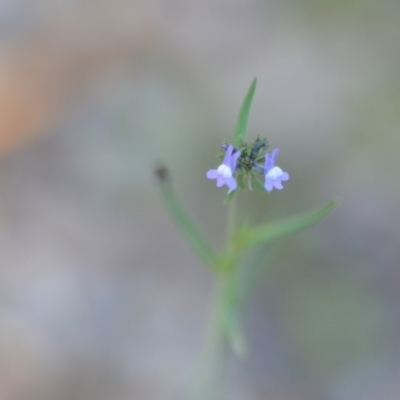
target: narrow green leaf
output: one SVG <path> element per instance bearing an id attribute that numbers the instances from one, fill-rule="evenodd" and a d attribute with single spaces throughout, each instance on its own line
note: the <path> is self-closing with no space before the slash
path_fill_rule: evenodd
<path id="1" fill-rule="evenodd" d="M 238 147 L 244 141 L 246 141 L 247 135 L 249 114 L 257 83 L 257 78 L 254 78 L 249 88 L 245 98 L 242 104 L 238 117 L 235 131 L 234 136 L 234 145 Z"/>
<path id="2" fill-rule="evenodd" d="M 248 231 L 242 239 L 242 245 L 244 248 L 261 244 L 267 244 L 298 232 L 305 230 L 318 222 L 336 207 L 336 201 L 331 201 L 319 209 L 291 218 L 268 223 L 254 228 Z"/>
<path id="3" fill-rule="evenodd" d="M 162 198 L 166 207 L 169 212 L 174 223 L 180 230 L 182 234 L 189 242 L 193 249 L 201 259 L 205 262 L 207 266 L 214 270 L 218 262 L 216 253 L 202 233 L 197 228 L 178 201 L 173 191 L 169 182 L 164 182 L 160 184 Z"/>

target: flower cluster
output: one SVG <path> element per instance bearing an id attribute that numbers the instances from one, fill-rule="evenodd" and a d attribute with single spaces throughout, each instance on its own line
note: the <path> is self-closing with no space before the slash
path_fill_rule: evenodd
<path id="1" fill-rule="evenodd" d="M 217 188 L 224 185 L 228 186 L 229 190 L 228 193 L 229 193 L 237 188 L 237 183 L 234 177 L 234 173 L 236 172 L 238 159 L 241 153 L 239 150 L 235 150 L 233 145 L 231 143 L 227 148 L 223 160 L 222 164 L 216 169 L 212 169 L 207 172 L 207 179 L 216 179 Z"/>
<path id="2" fill-rule="evenodd" d="M 254 182 L 255 184 L 269 192 L 275 189 L 279 190 L 283 189 L 282 182 L 289 180 L 289 174 L 276 165 L 276 159 L 279 153 L 279 149 L 275 148 L 270 155 L 267 151 L 268 147 L 268 143 L 266 139 L 257 138 L 252 144 L 243 143 L 238 149 L 231 144 L 224 143 L 220 146 L 223 152 L 222 159 L 222 164 L 216 169 L 209 170 L 206 175 L 208 179 L 215 179 L 217 187 L 221 187 L 225 185 L 229 188 L 228 194 L 237 189 L 238 184 L 242 189 L 246 188 L 244 183 L 246 180 L 251 191 Z M 262 177 L 263 183 L 262 186 L 259 181 Z"/>

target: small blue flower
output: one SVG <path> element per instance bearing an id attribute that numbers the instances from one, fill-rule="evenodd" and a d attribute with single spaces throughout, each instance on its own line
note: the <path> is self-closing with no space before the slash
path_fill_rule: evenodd
<path id="1" fill-rule="evenodd" d="M 232 192 L 237 188 L 237 184 L 236 180 L 233 175 L 236 169 L 237 161 L 240 155 L 240 151 L 234 151 L 234 147 L 231 143 L 227 148 L 222 164 L 216 169 L 212 169 L 208 171 L 206 175 L 208 179 L 216 179 L 216 183 L 217 187 L 221 187 L 224 185 L 228 186 L 229 190 L 228 193 Z"/>
<path id="2" fill-rule="evenodd" d="M 267 152 L 265 155 L 265 163 L 264 168 L 265 182 L 264 186 L 267 191 L 270 192 L 275 188 L 279 190 L 283 189 L 282 181 L 286 181 L 289 180 L 289 173 L 285 172 L 279 167 L 275 165 L 275 160 L 279 153 L 279 149 L 275 148 L 270 156 Z"/>

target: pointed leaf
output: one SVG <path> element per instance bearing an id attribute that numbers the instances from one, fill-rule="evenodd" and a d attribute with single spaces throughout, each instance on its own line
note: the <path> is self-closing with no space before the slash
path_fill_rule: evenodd
<path id="1" fill-rule="evenodd" d="M 336 201 L 331 201 L 319 209 L 310 212 L 284 220 L 281 220 L 256 227 L 247 232 L 245 236 L 241 239 L 243 240 L 242 245 L 244 248 L 261 244 L 267 244 L 298 232 L 305 230 L 318 222 L 336 207 Z"/>
<path id="2" fill-rule="evenodd" d="M 234 144 L 237 148 L 242 142 L 246 141 L 247 135 L 249 114 L 257 83 L 257 78 L 254 78 L 243 102 L 238 116 L 236 127 L 234 135 Z"/>
<path id="3" fill-rule="evenodd" d="M 203 234 L 198 229 L 196 225 L 192 221 L 178 201 L 173 191 L 169 182 L 164 182 L 160 184 L 162 198 L 166 207 L 169 212 L 172 219 L 175 224 L 180 230 L 183 235 L 189 242 L 193 249 L 197 254 L 211 269 L 215 269 L 217 262 L 217 255 Z"/>

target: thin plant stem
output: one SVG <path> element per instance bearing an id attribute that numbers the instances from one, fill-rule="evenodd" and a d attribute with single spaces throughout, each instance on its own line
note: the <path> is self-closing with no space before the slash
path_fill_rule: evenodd
<path id="1" fill-rule="evenodd" d="M 235 233 L 237 220 L 236 222 L 236 209 L 237 199 L 235 195 L 234 197 L 230 202 L 228 208 L 227 230 L 226 234 L 227 238 L 227 251 L 229 251 L 233 241 Z"/>
<path id="2" fill-rule="evenodd" d="M 208 328 L 206 335 L 205 345 L 200 367 L 198 384 L 195 388 L 195 393 L 194 398 L 197 400 L 222 400 L 225 398 L 226 384 L 226 378 L 228 366 L 230 347 L 226 329 L 225 322 L 231 296 L 234 268 L 233 261 L 229 254 L 232 249 L 236 226 L 236 200 L 234 197 L 229 205 L 227 228 L 226 259 L 222 261 L 223 264 L 216 274 L 216 284 L 215 291 Z"/>
<path id="3" fill-rule="evenodd" d="M 206 335 L 205 345 L 200 367 L 199 382 L 196 388 L 195 400 L 224 400 L 226 381 L 227 364 L 229 352 L 229 344 L 224 325 L 224 318 L 226 303 L 227 281 L 222 274 L 218 279 L 213 300 L 209 323 Z"/>

